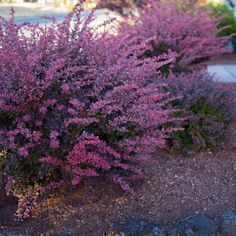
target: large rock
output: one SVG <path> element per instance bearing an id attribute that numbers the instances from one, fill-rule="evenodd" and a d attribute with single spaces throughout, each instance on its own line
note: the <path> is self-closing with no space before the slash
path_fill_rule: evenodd
<path id="1" fill-rule="evenodd" d="M 219 232 L 221 236 L 236 236 L 236 211 L 231 210 L 226 212 L 221 216 L 219 224 Z"/>
<path id="2" fill-rule="evenodd" d="M 171 235 L 178 236 L 216 236 L 217 234 L 217 227 L 213 221 L 207 217 L 203 215 L 194 215 L 196 216 L 189 217 L 182 220 L 176 225 L 173 231 L 173 234 Z"/>
<path id="3" fill-rule="evenodd" d="M 167 236 L 167 234 L 164 227 L 161 226 L 152 221 L 144 219 L 133 219 L 125 222 L 121 222 L 115 223 L 111 229 L 107 233 L 108 236 Z"/>

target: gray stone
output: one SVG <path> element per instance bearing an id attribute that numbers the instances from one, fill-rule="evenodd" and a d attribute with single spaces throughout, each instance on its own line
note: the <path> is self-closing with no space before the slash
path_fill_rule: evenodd
<path id="1" fill-rule="evenodd" d="M 8 233 L 0 233 L 0 236 L 14 236 L 14 234 Z"/>
<path id="2" fill-rule="evenodd" d="M 31 236 L 28 234 L 17 234 L 9 232 L 4 232 L 6 233 L 0 233 L 0 236 Z"/>
<path id="3" fill-rule="evenodd" d="M 189 217 L 182 220 L 176 225 L 173 231 L 173 234 L 171 235 L 178 236 L 216 236 L 217 234 L 217 227 L 213 221 L 204 215 L 194 215 L 196 216 Z"/>
<path id="4" fill-rule="evenodd" d="M 124 222 L 119 222 L 114 224 L 107 234 L 109 236 L 167 236 L 167 234 L 165 228 L 159 225 L 152 221 L 145 219 L 134 219 Z"/>
<path id="5" fill-rule="evenodd" d="M 233 210 L 225 212 L 225 213 L 221 216 L 219 224 L 219 232 L 221 236 L 236 236 L 236 211 Z"/>

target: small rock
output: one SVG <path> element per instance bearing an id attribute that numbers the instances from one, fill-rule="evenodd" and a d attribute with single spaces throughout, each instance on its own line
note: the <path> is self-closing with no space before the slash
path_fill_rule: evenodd
<path id="1" fill-rule="evenodd" d="M 174 229 L 174 233 L 170 235 L 177 236 L 216 236 L 217 234 L 217 227 L 213 221 L 207 217 L 203 215 L 194 215 L 196 216 L 189 217 L 180 221 L 175 227 Z"/>
<path id="2" fill-rule="evenodd" d="M 219 224 L 219 232 L 221 236 L 236 236 L 236 211 L 231 210 L 226 212 L 221 216 Z"/>
<path id="3" fill-rule="evenodd" d="M 70 233 L 62 232 L 64 233 L 60 233 L 59 236 L 72 236 L 74 234 Z"/>
<path id="4" fill-rule="evenodd" d="M 115 223 L 111 229 L 110 229 L 106 235 L 111 236 L 167 236 L 167 234 L 165 228 L 159 225 L 152 221 L 145 219 L 133 219 L 125 222 L 121 222 Z"/>

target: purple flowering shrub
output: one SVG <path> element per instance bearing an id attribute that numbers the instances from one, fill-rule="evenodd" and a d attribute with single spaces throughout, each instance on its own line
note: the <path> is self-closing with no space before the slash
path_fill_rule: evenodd
<path id="1" fill-rule="evenodd" d="M 217 37 L 219 30 L 217 26 L 220 19 L 211 16 L 211 12 L 199 7 L 184 8 L 175 1 L 169 1 L 159 2 L 155 0 L 148 0 L 142 7 L 138 8 L 138 14 L 133 15 L 130 20 L 123 23 L 120 28 L 120 33 L 128 35 L 136 41 L 134 42 L 141 42 L 144 40 L 149 40 L 149 47 L 144 54 L 145 57 L 159 56 L 166 53 L 170 50 L 177 53 L 178 55 L 176 62 L 169 65 L 165 65 L 162 69 L 163 74 L 167 74 L 170 69 L 176 73 L 188 72 L 193 70 L 196 66 L 210 58 L 221 55 L 227 52 L 225 45 L 228 39 L 224 37 L 221 38 Z"/>
<path id="2" fill-rule="evenodd" d="M 187 75 L 183 74 L 177 76 L 172 74 L 167 79 L 168 87 L 172 96 L 179 96 L 179 99 L 173 102 L 174 107 L 180 109 L 181 112 L 175 112 L 176 117 L 181 116 L 186 118 L 179 126 L 183 127 L 183 130 L 172 134 L 170 138 L 170 143 L 173 149 L 177 151 L 189 151 L 194 152 L 206 149 L 211 149 L 222 143 L 222 138 L 224 137 L 226 129 L 229 123 L 235 115 L 235 97 L 231 85 L 218 83 L 213 80 L 214 77 L 208 74 L 205 70 L 200 70 Z"/>
<path id="3" fill-rule="evenodd" d="M 0 158 L 0 171 L 7 193 L 16 196 L 19 201 L 17 215 L 22 218 L 26 218 L 34 209 L 38 201 L 49 193 L 63 186 L 78 186 L 84 179 L 99 176 L 105 177 L 118 184 L 125 190 L 129 192 L 133 191 L 128 181 L 138 179 L 142 174 L 137 164 L 146 163 L 157 147 L 163 147 L 171 129 L 162 128 L 172 119 L 172 109 L 166 105 L 173 99 L 168 93 L 163 92 L 164 84 L 157 85 L 154 79 L 157 75 L 157 68 L 165 63 L 152 58 L 136 59 L 146 49 L 144 44 L 130 46 L 125 36 L 116 37 L 105 33 L 98 33 L 91 25 L 93 18 L 92 14 L 82 21 L 81 16 L 82 8 L 76 8 L 62 23 L 58 23 L 45 27 L 27 24 L 15 25 L 13 12 L 10 20 L 1 18 L 0 25 L 0 148 L 5 153 Z M 173 59 L 168 58 L 166 64 Z"/>

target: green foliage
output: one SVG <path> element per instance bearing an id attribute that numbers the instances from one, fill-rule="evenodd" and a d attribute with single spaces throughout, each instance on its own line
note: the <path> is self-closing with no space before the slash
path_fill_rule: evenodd
<path id="1" fill-rule="evenodd" d="M 220 135 L 213 134 L 211 129 L 216 125 L 222 126 L 226 128 L 228 123 L 228 119 L 222 113 L 222 111 L 209 104 L 205 103 L 205 101 L 199 102 L 190 106 L 188 112 L 191 118 L 185 121 L 183 127 L 183 131 L 177 132 L 173 134 L 173 141 L 174 139 L 173 148 L 174 151 L 191 151 L 195 152 L 204 149 L 214 149 L 219 142 Z"/>
<path id="2" fill-rule="evenodd" d="M 209 4 L 209 7 L 212 11 L 213 9 L 213 14 L 217 16 L 223 17 L 223 18 L 218 25 L 219 29 L 223 29 L 218 33 L 218 36 L 222 37 L 223 36 L 229 36 L 235 33 L 236 33 L 236 19 L 232 10 L 226 5 L 218 4 L 220 5 Z M 232 42 L 235 52 L 236 50 L 236 37 L 233 37 Z"/>
<path id="3" fill-rule="evenodd" d="M 177 111 L 174 115 L 177 118 L 185 117 L 181 124 L 177 123 L 177 127 L 180 126 L 184 129 L 179 132 L 173 133 L 170 139 L 170 145 L 173 151 L 182 152 L 188 151 L 195 152 L 208 149 L 212 150 L 221 145 L 224 137 L 226 128 L 235 115 L 235 100 L 234 89 L 230 85 L 222 84 L 215 82 L 209 74 L 203 70 L 204 71 L 196 71 L 193 73 L 188 75 L 184 74 L 170 78 L 166 80 L 169 86 L 170 92 L 173 96 L 179 95 L 179 99 L 172 104 Z"/>

